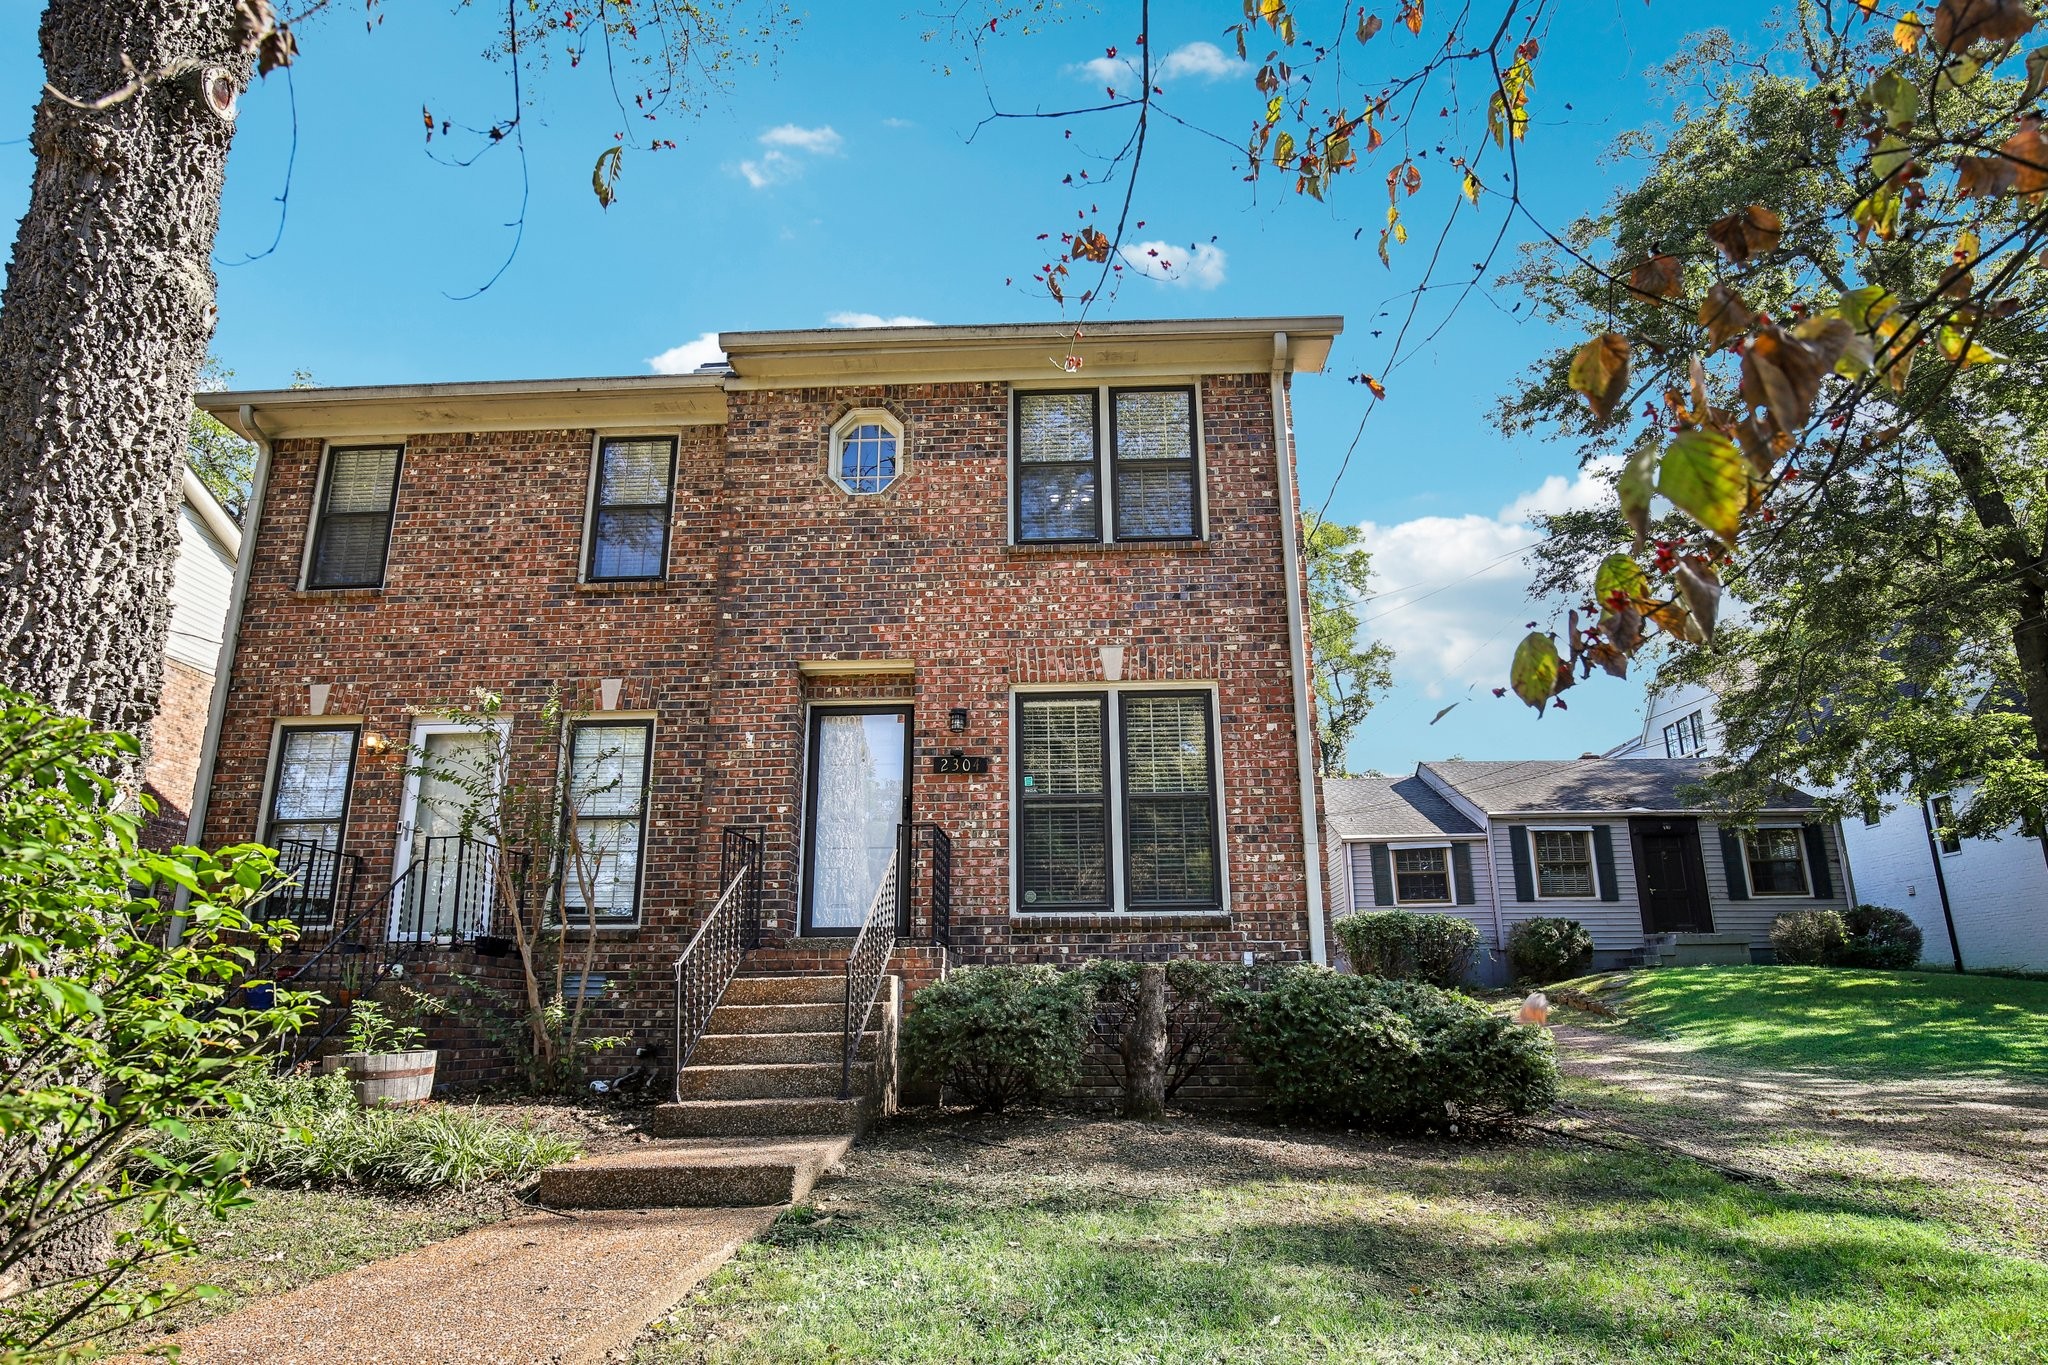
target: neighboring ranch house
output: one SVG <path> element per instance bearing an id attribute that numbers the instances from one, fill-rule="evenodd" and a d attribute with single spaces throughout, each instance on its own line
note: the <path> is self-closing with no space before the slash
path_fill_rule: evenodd
<path id="1" fill-rule="evenodd" d="M 190 469 L 184 470 L 178 523 L 179 539 L 170 590 L 171 611 L 161 706 L 153 727 L 144 784 L 159 805 L 144 831 L 148 846 L 161 849 L 186 842 L 215 679 L 241 541 L 240 529 Z"/>
<path id="2" fill-rule="evenodd" d="M 1748 829 L 1725 828 L 1688 803 L 1683 793 L 1706 775 L 1701 760 L 1583 758 L 1576 760 L 1422 763 L 1411 777 L 1325 780 L 1336 913 L 1396 907 L 1465 917 L 1479 929 L 1485 975 L 1498 978 L 1507 934 L 1522 920 L 1541 917 L 1575 918 L 1592 933 L 1600 969 L 1699 954 L 1768 960 L 1770 923 L 1786 911 L 1851 903 L 1835 822 L 1814 817 L 1812 798 L 1790 790 Z"/>
<path id="3" fill-rule="evenodd" d="M 679 1029 L 673 965 L 738 874 L 761 937 L 745 972 L 845 972 L 850 942 L 883 933 L 889 970 L 915 986 L 955 963 L 1077 962 L 1096 957 L 1327 960 L 1289 383 L 1324 364 L 1340 319 L 1276 319 L 1027 325 L 724 333 L 727 364 L 684 375 L 202 394 L 200 405 L 258 444 L 261 459 L 238 584 L 227 703 L 209 742 L 210 796 L 195 831 L 209 846 L 257 837 L 285 848 L 307 875 L 300 916 L 372 965 L 438 954 L 444 966 L 503 951 L 486 892 L 495 850 L 476 846 L 474 793 L 420 772 L 418 757 L 483 768 L 491 733 L 463 711 L 478 688 L 504 697 L 498 724 L 514 783 L 607 776 L 603 798 L 577 804 L 576 833 L 610 859 L 594 886 L 565 893 L 572 917 L 596 914 L 604 936 L 588 981 L 602 1030 L 663 1044 Z M 546 707 L 557 691 L 569 710 L 556 740 Z"/>

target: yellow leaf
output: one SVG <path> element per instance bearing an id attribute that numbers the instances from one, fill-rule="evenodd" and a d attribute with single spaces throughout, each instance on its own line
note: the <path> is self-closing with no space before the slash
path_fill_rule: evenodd
<path id="1" fill-rule="evenodd" d="M 1894 41 L 1901 51 L 1909 54 L 1917 51 L 1925 35 L 1925 30 L 1915 11 L 1907 11 L 1896 23 L 1893 33 Z"/>
<path id="2" fill-rule="evenodd" d="M 1512 659 L 1510 681 L 1514 693 L 1527 704 L 1541 712 L 1558 689 L 1557 682 L 1562 663 L 1550 635 L 1540 632 L 1531 632 L 1518 646 Z"/>
<path id="3" fill-rule="evenodd" d="M 1739 534 L 1741 516 L 1747 507 L 1750 479 L 1748 463 L 1733 441 L 1721 432 L 1709 429 L 1696 429 L 1681 433 L 1671 442 L 1660 464 L 1657 491 L 1719 539 L 1732 545 Z"/>
<path id="4" fill-rule="evenodd" d="M 1463 179 L 1462 190 L 1466 198 L 1476 206 L 1482 189 L 1482 184 L 1473 173 L 1467 171 Z"/>
<path id="5" fill-rule="evenodd" d="M 2005 358 L 1979 344 L 1962 329 L 1952 326 L 1944 326 L 1938 330 L 1937 339 L 1944 357 L 1962 368 L 1969 368 L 1976 365 L 2000 362 Z"/>
<path id="6" fill-rule="evenodd" d="M 1627 389 L 1629 345 L 1626 339 L 1615 333 L 1606 333 L 1583 344 L 1574 354 L 1568 374 L 1568 386 L 1584 395 L 1595 414 L 1604 421 L 1610 416 Z"/>

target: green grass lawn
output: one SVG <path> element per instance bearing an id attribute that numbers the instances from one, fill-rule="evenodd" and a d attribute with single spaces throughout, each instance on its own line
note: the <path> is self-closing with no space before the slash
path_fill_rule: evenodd
<path id="1" fill-rule="evenodd" d="M 2048 1266 L 1947 1223 L 1911 1214 L 1846 1180 L 1814 1194 L 1735 1184 L 1692 1162 L 1546 1139 L 1494 1146 L 1382 1141 L 1187 1123 L 1168 1128 L 1047 1118 L 988 1129 L 1000 1145 L 901 1125 L 855 1153 L 846 1179 L 822 1188 L 818 1207 L 794 1211 L 639 1343 L 640 1365 L 682 1362 L 1712 1361 L 2039 1361 L 2048 1350 Z"/>
<path id="2" fill-rule="evenodd" d="M 1986 1077 L 2048 1084 L 2048 981 L 1988 976 L 1771 966 L 1669 968 L 1604 975 L 1567 983 L 1613 1004 L 1625 1014 L 1624 1027 L 1774 1067 L 1824 1066 L 1861 1075 L 1899 1078 Z"/>

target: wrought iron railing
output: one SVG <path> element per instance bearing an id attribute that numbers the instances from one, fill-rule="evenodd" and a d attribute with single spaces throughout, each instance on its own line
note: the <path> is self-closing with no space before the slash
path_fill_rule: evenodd
<path id="1" fill-rule="evenodd" d="M 689 1060 L 746 951 L 758 945 L 760 937 L 760 881 L 762 850 L 759 834 L 729 827 L 721 835 L 718 899 L 674 965 L 674 1055 L 677 1072 L 675 1097 L 680 1101 L 680 1072 Z"/>
<path id="2" fill-rule="evenodd" d="M 889 862 L 862 925 L 848 951 L 845 973 L 843 1057 L 841 1099 L 852 1098 L 854 1068 L 863 1037 L 901 930 L 906 907 L 904 875 L 910 863 L 910 825 L 898 827 L 897 847 Z"/>
<path id="3" fill-rule="evenodd" d="M 930 887 L 926 925 L 928 942 L 942 948 L 950 948 L 951 913 L 952 841 L 946 831 L 935 823 L 923 822 L 913 827 L 926 835 L 927 873 Z M 915 924 L 907 926 L 914 936 Z"/>
<path id="4" fill-rule="evenodd" d="M 413 841 L 414 860 L 386 895 L 391 910 L 388 937 L 399 942 L 450 944 L 468 942 L 490 933 L 497 890 L 499 850 L 492 842 L 456 834 Z"/>
<path id="5" fill-rule="evenodd" d="M 286 840 L 279 843 L 276 864 L 283 884 L 264 900 L 261 912 L 263 919 L 289 921 L 299 932 L 328 930 L 333 926 L 338 913 L 346 917 L 353 906 L 362 857 L 308 841 Z"/>

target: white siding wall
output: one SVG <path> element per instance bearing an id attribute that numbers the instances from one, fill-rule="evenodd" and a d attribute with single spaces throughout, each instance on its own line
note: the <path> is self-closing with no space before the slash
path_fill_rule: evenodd
<path id="1" fill-rule="evenodd" d="M 167 655 L 211 675 L 216 668 L 233 583 L 234 559 L 211 535 L 189 504 L 180 504 L 179 545 L 170 594 L 172 613 Z"/>
<path id="2" fill-rule="evenodd" d="M 1721 750 L 1721 732 L 1715 709 L 1718 694 L 1700 684 L 1686 684 L 1663 692 L 1652 693 L 1646 698 L 1643 730 L 1625 743 L 1607 751 L 1606 756 L 1616 758 L 1658 758 L 1718 754 Z M 1663 736 L 1663 728 L 1696 710 L 1701 711 L 1705 743 L 1702 749 L 1685 755 L 1667 754 Z"/>
<path id="3" fill-rule="evenodd" d="M 1358 911 L 1392 908 L 1409 908 L 1421 913 L 1447 914 L 1468 920 L 1479 929 L 1482 944 L 1494 945 L 1494 916 L 1488 893 L 1484 850 L 1477 836 L 1447 839 L 1443 842 L 1467 844 L 1472 850 L 1472 868 L 1475 905 L 1384 907 L 1376 905 L 1370 844 L 1378 842 L 1397 843 L 1430 842 L 1425 839 L 1408 838 L 1381 840 L 1346 841 L 1345 850 L 1348 867 L 1344 878 L 1351 907 Z"/>
<path id="4" fill-rule="evenodd" d="M 2048 970 L 2048 864 L 2039 841 L 2013 831 L 1998 840 L 1964 839 L 1959 853 L 1941 855 L 1941 870 L 1946 879 L 1964 966 Z M 1923 933 L 1923 961 L 1948 966 L 1953 960 L 1925 827 L 1918 806 L 1909 804 L 1886 813 L 1874 828 L 1853 819 L 1844 823 L 1861 902 L 1899 909 L 1912 917 Z"/>

